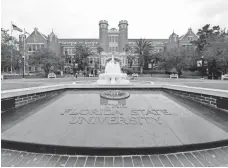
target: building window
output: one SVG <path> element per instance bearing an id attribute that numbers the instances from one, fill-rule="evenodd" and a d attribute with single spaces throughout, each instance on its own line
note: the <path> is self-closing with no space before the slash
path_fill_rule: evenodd
<path id="1" fill-rule="evenodd" d="M 28 51 L 32 51 L 32 48 L 30 44 L 29 47 Z"/>
<path id="2" fill-rule="evenodd" d="M 192 41 L 192 37 L 190 35 L 188 38 L 189 41 Z"/>
<path id="3" fill-rule="evenodd" d="M 93 59 L 90 59 L 90 64 L 93 64 Z"/>
<path id="4" fill-rule="evenodd" d="M 36 51 L 36 45 L 33 45 L 33 51 Z"/>

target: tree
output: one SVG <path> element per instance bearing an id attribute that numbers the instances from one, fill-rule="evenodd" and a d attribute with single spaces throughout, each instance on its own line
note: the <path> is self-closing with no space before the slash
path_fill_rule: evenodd
<path id="1" fill-rule="evenodd" d="M 197 35 L 199 37 L 198 40 L 191 42 L 198 47 L 197 48 L 201 53 L 205 48 L 205 46 L 207 46 L 213 38 L 214 39 L 218 34 L 219 36 L 220 31 L 220 27 L 219 26 L 215 26 L 211 28 L 210 29 L 210 24 L 206 24 L 203 28 L 198 30 Z"/>
<path id="2" fill-rule="evenodd" d="M 203 27 L 203 28 L 199 30 L 197 34 L 200 38 L 196 41 L 193 41 L 193 44 L 196 45 L 199 52 L 200 56 L 204 56 L 204 57 L 208 62 L 208 68 L 210 72 L 209 73 L 215 74 L 216 72 L 221 71 L 224 73 L 226 73 L 228 66 L 228 40 L 227 35 L 228 35 L 225 29 L 221 31 L 219 26 L 215 26 L 211 28 L 209 24 L 208 24 Z"/>
<path id="3" fill-rule="evenodd" d="M 126 43 L 124 50 L 125 48 L 126 56 L 127 54 L 127 59 L 129 63 L 130 67 L 131 68 L 133 64 L 133 62 L 136 58 L 134 54 L 133 48 L 132 48 L 127 44 Z"/>
<path id="4" fill-rule="evenodd" d="M 9 69 L 10 67 L 14 67 L 14 69 L 19 69 L 20 65 L 19 60 L 21 59 L 21 55 L 17 47 L 18 43 L 18 42 L 16 38 L 12 37 L 8 34 L 8 30 L 6 30 L 2 28 L 1 31 L 1 62 L 2 70 Z"/>
<path id="5" fill-rule="evenodd" d="M 41 67 L 44 71 L 45 72 L 45 76 L 47 77 L 52 67 L 54 68 L 58 67 L 59 63 L 59 57 L 56 57 L 54 52 L 52 50 L 45 48 L 44 48 L 40 50 L 35 53 L 31 56 L 30 56 L 28 61 L 30 65 L 38 67 Z"/>
<path id="6" fill-rule="evenodd" d="M 77 56 L 79 60 L 80 68 L 85 69 L 85 71 L 87 71 L 88 61 L 88 56 L 92 55 L 92 53 L 90 47 L 89 47 L 85 45 L 76 45 L 76 56 Z"/>
<path id="7" fill-rule="evenodd" d="M 102 47 L 100 46 L 97 47 L 97 52 L 99 55 L 99 69 L 101 69 L 101 52 L 103 52 L 104 51 Z"/>
<path id="8" fill-rule="evenodd" d="M 185 52 L 181 52 L 179 48 L 176 47 L 171 49 L 170 50 L 166 55 L 164 55 L 163 59 L 163 63 L 162 65 L 165 69 L 171 71 L 169 70 L 177 72 L 179 76 L 182 74 L 182 70 L 185 69 L 187 69 L 189 64 L 188 59 L 184 53 Z"/>
<path id="9" fill-rule="evenodd" d="M 153 49 L 154 49 L 149 41 L 148 41 L 144 39 L 139 39 L 141 40 L 136 41 L 136 44 L 134 46 L 135 53 L 139 54 L 139 61 L 140 67 L 140 71 L 141 75 L 143 73 L 143 69 L 145 61 L 145 56 L 148 56 Z"/>

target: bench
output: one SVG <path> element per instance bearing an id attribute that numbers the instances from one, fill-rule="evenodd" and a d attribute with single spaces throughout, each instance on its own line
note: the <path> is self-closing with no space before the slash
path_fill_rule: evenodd
<path id="1" fill-rule="evenodd" d="M 54 73 L 49 73 L 48 76 L 48 78 L 56 78 L 56 74 Z"/>
<path id="2" fill-rule="evenodd" d="M 137 73 L 133 73 L 132 75 L 133 79 L 134 77 L 138 78 L 138 74 Z"/>
<path id="3" fill-rule="evenodd" d="M 178 80 L 178 77 L 179 79 L 178 74 L 170 74 L 170 78 L 177 78 Z"/>
<path id="4" fill-rule="evenodd" d="M 227 80 L 228 78 L 228 74 L 223 74 L 225 75 L 221 75 L 221 80 Z"/>

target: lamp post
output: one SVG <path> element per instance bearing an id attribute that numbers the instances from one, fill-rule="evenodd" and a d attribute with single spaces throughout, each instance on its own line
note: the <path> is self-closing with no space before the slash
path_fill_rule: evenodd
<path id="1" fill-rule="evenodd" d="M 204 77 L 204 56 L 201 57 L 202 61 L 202 80 Z"/>
<path id="2" fill-rule="evenodd" d="M 143 72 L 143 70 L 144 62 L 143 64 L 144 60 L 143 59 L 145 58 L 139 58 L 141 59 L 140 64 L 140 72 L 142 76 Z M 144 52 L 145 51 L 141 50 L 141 57 L 144 57 Z M 142 61 L 142 62 L 141 63 L 141 61 Z"/>
<path id="3" fill-rule="evenodd" d="M 99 71 L 101 71 L 101 53 L 99 53 Z"/>
<path id="4" fill-rule="evenodd" d="M 25 76 L 25 56 L 22 56 L 23 62 L 23 79 Z"/>

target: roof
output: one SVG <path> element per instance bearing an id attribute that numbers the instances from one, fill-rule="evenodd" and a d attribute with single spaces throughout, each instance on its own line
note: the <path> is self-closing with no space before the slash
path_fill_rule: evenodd
<path id="1" fill-rule="evenodd" d="M 47 36 L 46 36 L 43 34 L 39 32 L 37 28 L 34 28 L 34 30 L 26 39 L 26 40 L 30 38 L 32 36 L 36 36 L 39 35 L 43 37 L 45 41 L 46 39 L 47 41 Z M 36 34 L 37 32 L 37 35 Z"/>
<path id="2" fill-rule="evenodd" d="M 179 39 L 183 38 L 184 35 L 183 35 L 179 37 Z"/>
<path id="3" fill-rule="evenodd" d="M 187 32 L 182 36 L 178 39 L 181 40 L 191 31 L 197 38 L 197 35 L 193 32 L 191 28 L 189 28 Z"/>
<path id="4" fill-rule="evenodd" d="M 177 36 L 179 36 L 177 34 L 173 32 L 170 36 L 170 37 Z"/>
<path id="5" fill-rule="evenodd" d="M 43 34 L 39 32 L 46 40 L 47 38 L 48 37 Z"/>
<path id="6" fill-rule="evenodd" d="M 144 40 L 152 41 L 163 42 L 167 42 L 169 40 L 167 39 L 146 39 Z M 128 41 L 136 41 L 141 39 L 128 39 Z"/>
<path id="7" fill-rule="evenodd" d="M 60 37 L 59 41 L 81 41 L 79 40 L 84 41 L 82 40 L 88 41 L 90 40 L 95 41 L 100 39 L 97 38 L 90 38 L 92 39 L 88 38 L 63 38 L 65 39 L 61 38 Z"/>

